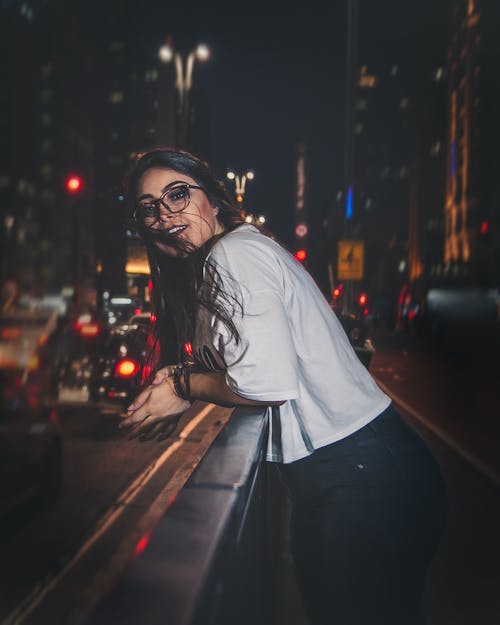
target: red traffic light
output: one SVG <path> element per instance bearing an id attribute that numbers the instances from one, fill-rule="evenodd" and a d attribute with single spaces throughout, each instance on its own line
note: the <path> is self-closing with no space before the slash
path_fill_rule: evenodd
<path id="1" fill-rule="evenodd" d="M 295 258 L 300 262 L 301 262 L 305 261 L 307 257 L 307 253 L 306 250 L 302 249 L 299 249 L 295 254 Z"/>
<path id="2" fill-rule="evenodd" d="M 368 298 L 366 294 L 365 293 L 361 293 L 358 297 L 358 303 L 360 306 L 364 306 L 367 304 Z"/>
<path id="3" fill-rule="evenodd" d="M 66 190 L 70 193 L 77 193 L 82 190 L 83 183 L 81 177 L 76 175 L 71 175 L 66 179 L 65 186 Z"/>

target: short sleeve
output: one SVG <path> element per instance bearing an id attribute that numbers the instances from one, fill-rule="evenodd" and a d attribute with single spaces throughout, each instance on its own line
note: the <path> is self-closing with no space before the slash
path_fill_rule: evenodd
<path id="1" fill-rule="evenodd" d="M 281 267 L 272 249 L 255 241 L 251 244 L 225 237 L 215 248 L 211 259 L 223 280 L 225 289 L 229 291 L 240 304 L 234 308 L 232 320 L 239 336 L 238 340 L 227 334 L 227 330 L 218 322 L 214 338 L 217 351 L 223 351 L 228 385 L 238 394 L 249 399 L 276 401 L 298 398 L 298 359 L 284 299 L 283 278 Z"/>
<path id="2" fill-rule="evenodd" d="M 243 298 L 242 312 L 233 319 L 239 334 L 239 342 L 232 338 L 224 346 L 224 357 L 227 367 L 226 373 L 228 385 L 238 394 L 249 399 L 275 401 L 293 399 L 298 396 L 298 370 L 297 357 L 285 308 L 281 299 L 275 292 L 267 290 L 252 293 Z"/>

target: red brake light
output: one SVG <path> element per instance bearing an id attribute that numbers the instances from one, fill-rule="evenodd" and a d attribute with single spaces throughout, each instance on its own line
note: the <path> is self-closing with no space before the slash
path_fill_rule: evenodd
<path id="1" fill-rule="evenodd" d="M 5 327 L 0 330 L 0 335 L 2 339 L 9 340 L 13 340 L 18 339 L 21 335 L 20 329 L 17 327 Z"/>
<path id="2" fill-rule="evenodd" d="M 84 337 L 89 338 L 96 337 L 99 333 L 99 326 L 98 324 L 94 324 L 90 323 L 92 324 L 83 324 L 79 326 L 78 330 L 81 336 Z"/>
<path id="3" fill-rule="evenodd" d="M 130 359 L 122 359 L 116 363 L 115 370 L 115 375 L 123 377 L 130 377 L 136 374 L 139 370 L 139 364 L 137 361 Z"/>
<path id="4" fill-rule="evenodd" d="M 189 356 L 192 356 L 193 352 L 192 344 L 190 342 L 186 342 L 184 346 L 185 353 Z"/>

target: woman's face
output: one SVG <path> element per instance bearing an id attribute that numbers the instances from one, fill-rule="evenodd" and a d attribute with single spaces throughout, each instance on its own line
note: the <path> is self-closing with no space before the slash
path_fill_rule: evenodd
<path id="1" fill-rule="evenodd" d="M 138 184 L 136 203 L 142 215 L 152 215 L 144 221 L 153 237 L 154 245 L 169 256 L 183 256 L 190 251 L 198 248 L 215 235 L 221 233 L 224 229 L 217 216 L 219 211 L 218 207 L 212 206 L 205 192 L 199 188 L 186 187 L 185 185 L 199 186 L 190 176 L 169 169 L 152 168 L 142 174 Z M 170 206 L 175 212 L 169 211 L 164 204 Z M 159 198 L 163 198 L 163 202 L 154 204 Z"/>

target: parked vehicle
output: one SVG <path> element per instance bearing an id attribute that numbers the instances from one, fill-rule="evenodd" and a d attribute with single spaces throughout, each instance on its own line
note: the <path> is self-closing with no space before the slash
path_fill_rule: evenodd
<path id="1" fill-rule="evenodd" d="M 370 317 L 368 295 L 363 292 L 358 293 L 357 297 L 348 305 L 343 299 L 343 287 L 341 283 L 333 292 L 330 304 L 341 323 L 355 351 L 363 364 L 368 368 L 375 350 L 371 339 L 369 335 L 370 325 L 369 321 Z"/>
<path id="2" fill-rule="evenodd" d="M 106 325 L 100 317 L 90 312 L 78 314 L 75 319 L 68 319 L 60 335 L 56 358 L 58 374 L 57 393 L 57 399 L 62 402 L 76 403 L 89 401 L 94 378 L 96 374 L 96 361 L 102 349 L 108 330 Z"/>
<path id="3" fill-rule="evenodd" d="M 126 322 L 109 329 L 103 343 L 102 348 L 95 364 L 95 375 L 92 380 L 91 393 L 91 398 L 96 401 L 103 400 L 126 404 L 135 396 L 143 382 L 147 379 L 150 371 L 148 357 L 153 348 L 152 323 L 154 322 L 148 312 L 132 317 Z"/>

